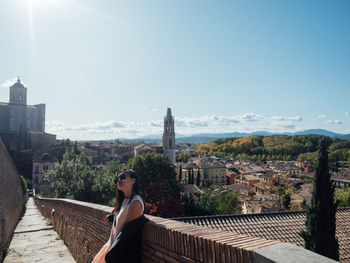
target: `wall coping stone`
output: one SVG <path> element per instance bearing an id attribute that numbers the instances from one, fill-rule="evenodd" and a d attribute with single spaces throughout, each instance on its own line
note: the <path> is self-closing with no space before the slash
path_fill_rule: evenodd
<path id="1" fill-rule="evenodd" d="M 281 243 L 255 250 L 253 253 L 253 262 L 266 263 L 278 262 L 291 263 L 297 262 L 318 263 L 334 263 L 338 261 L 336 261 L 313 252 L 297 246 L 293 244 L 289 243 Z"/>

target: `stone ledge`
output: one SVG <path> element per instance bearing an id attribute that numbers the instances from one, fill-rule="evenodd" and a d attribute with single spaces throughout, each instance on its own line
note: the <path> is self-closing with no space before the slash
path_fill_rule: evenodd
<path id="1" fill-rule="evenodd" d="M 253 258 L 252 263 L 271 263 L 276 262 L 293 263 L 297 262 L 318 263 L 333 263 L 338 262 L 331 259 L 315 253 L 313 252 L 297 246 L 290 243 L 281 243 L 259 249 L 253 251 Z"/>

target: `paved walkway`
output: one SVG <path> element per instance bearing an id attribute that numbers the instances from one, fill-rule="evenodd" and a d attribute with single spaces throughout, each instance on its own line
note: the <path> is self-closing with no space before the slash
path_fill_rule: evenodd
<path id="1" fill-rule="evenodd" d="M 36 207 L 33 198 L 29 198 L 26 206 L 26 210 L 25 214 L 16 227 L 9 249 L 8 254 L 5 259 L 4 263 L 57 263 L 75 263 L 74 259 L 69 252 L 63 241 L 59 238 L 58 234 L 54 231 L 52 225 L 44 218 Z"/>

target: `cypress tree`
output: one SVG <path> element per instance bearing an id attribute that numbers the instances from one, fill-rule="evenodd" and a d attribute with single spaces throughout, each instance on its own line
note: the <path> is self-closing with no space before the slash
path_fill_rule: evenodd
<path id="1" fill-rule="evenodd" d="M 192 169 L 191 176 L 191 184 L 194 184 L 194 170 L 192 167 L 191 171 Z"/>
<path id="2" fill-rule="evenodd" d="M 179 184 L 181 182 L 182 178 L 182 165 L 180 165 L 179 172 Z"/>
<path id="3" fill-rule="evenodd" d="M 200 169 L 198 168 L 197 172 L 197 176 L 196 185 L 199 186 L 200 184 Z"/>
<path id="4" fill-rule="evenodd" d="M 193 171 L 191 168 L 189 171 L 189 184 L 193 184 Z"/>
<path id="5" fill-rule="evenodd" d="M 301 231 L 300 235 L 302 236 L 305 242 L 305 248 L 314 252 L 338 261 L 339 259 L 339 248 L 338 241 L 335 235 L 336 225 L 336 219 L 335 217 L 337 204 L 334 203 L 334 185 L 331 183 L 328 164 L 328 143 L 326 141 L 325 137 L 322 137 L 319 143 L 318 156 L 315 164 L 314 177 L 314 184 L 312 194 L 311 205 L 306 208 L 306 230 Z"/>
<path id="6" fill-rule="evenodd" d="M 74 154 L 79 154 L 78 151 L 77 141 L 75 141 L 74 146 Z"/>

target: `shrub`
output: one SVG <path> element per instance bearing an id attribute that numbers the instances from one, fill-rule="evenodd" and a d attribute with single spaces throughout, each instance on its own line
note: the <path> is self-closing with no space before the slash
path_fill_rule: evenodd
<path id="1" fill-rule="evenodd" d="M 27 183 L 24 177 L 22 176 L 20 176 L 21 186 L 23 195 L 25 195 L 27 192 Z"/>

